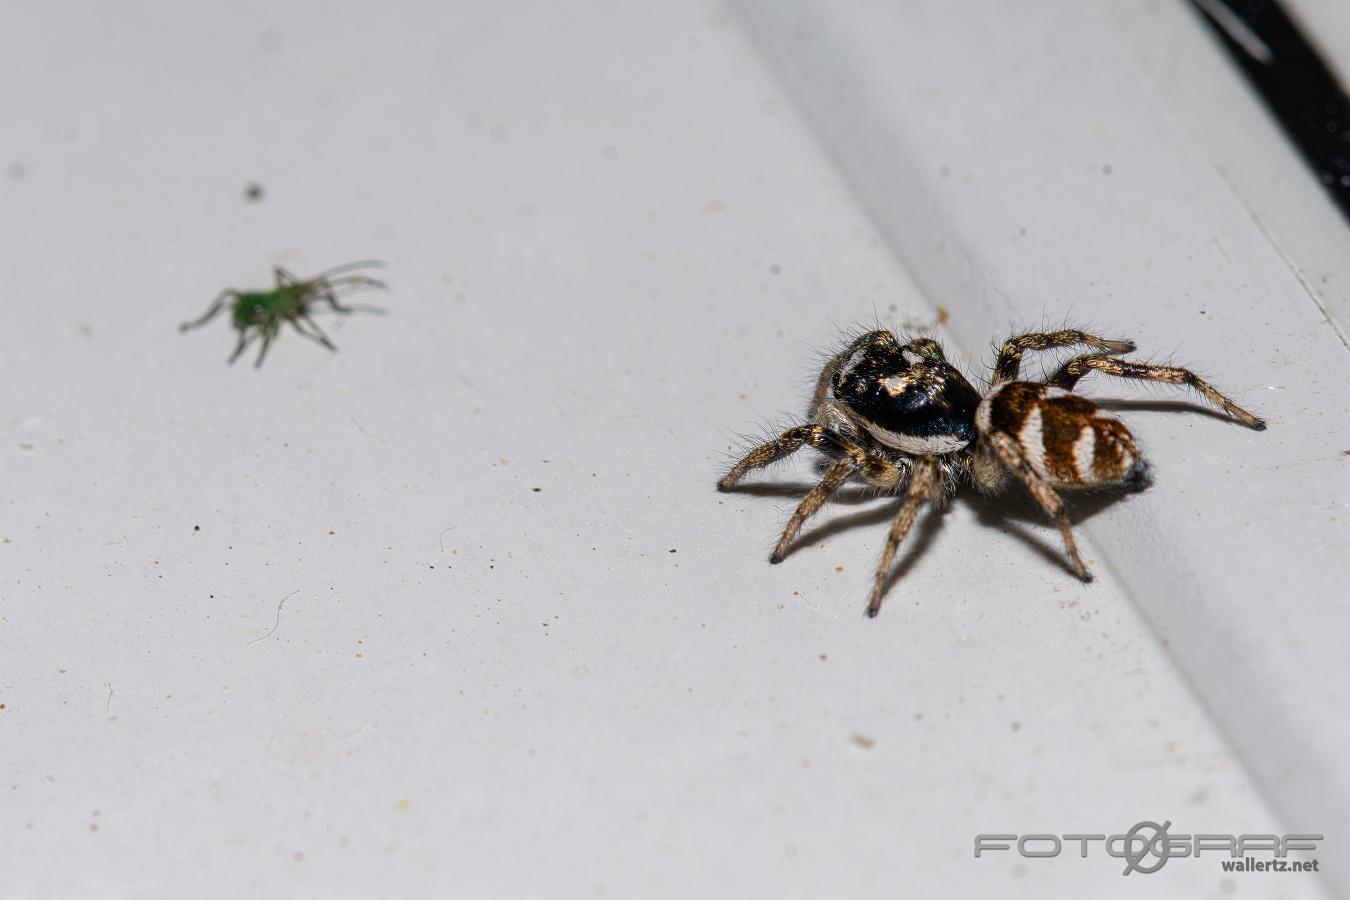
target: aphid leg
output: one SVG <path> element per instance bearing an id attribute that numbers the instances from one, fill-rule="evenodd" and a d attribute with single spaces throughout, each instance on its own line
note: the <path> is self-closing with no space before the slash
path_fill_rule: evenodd
<path id="1" fill-rule="evenodd" d="M 233 364 L 244 351 L 247 345 L 255 334 L 245 330 L 241 330 L 235 349 L 227 361 L 228 364 Z"/>
<path id="2" fill-rule="evenodd" d="M 211 303 L 204 314 L 197 319 L 189 322 L 181 323 L 179 327 L 180 332 L 184 332 L 202 325 L 209 321 L 223 309 L 226 301 L 233 297 L 237 296 L 238 292 L 233 289 L 224 289 Z"/>
<path id="3" fill-rule="evenodd" d="M 319 343 L 334 352 L 338 351 L 336 347 L 313 319 L 301 312 L 292 323 L 296 331 L 306 337 Z M 309 332 L 302 326 L 302 322 L 309 327 Z"/>
<path id="4" fill-rule="evenodd" d="M 1132 352 L 1136 344 L 1127 340 L 1109 340 L 1077 330 L 1063 330 L 1049 333 L 1027 333 L 1010 338 L 1003 344 L 994 366 L 993 384 L 1017 380 L 1024 351 L 1040 351 L 1073 345 L 1084 344 L 1099 350 L 1121 353 Z"/>
<path id="5" fill-rule="evenodd" d="M 339 303 L 336 291 L 339 288 L 352 287 L 356 288 L 369 287 L 381 290 L 388 291 L 389 287 L 385 282 L 362 275 L 351 275 L 336 279 L 316 278 L 312 283 L 325 301 L 330 305 L 335 312 L 346 314 L 355 311 L 355 307 L 345 306 Z"/>
<path id="6" fill-rule="evenodd" d="M 299 283 L 297 278 L 284 267 L 278 265 L 274 267 L 274 275 L 277 287 L 283 287 L 293 285 Z"/>
<path id="7" fill-rule="evenodd" d="M 805 521 L 817 512 L 832 493 L 849 480 L 861 468 L 858 460 L 850 456 L 835 463 L 828 469 L 820 482 L 811 489 L 801 502 L 789 520 L 778 542 L 769 559 L 771 563 L 779 563 L 784 559 L 791 544 Z"/>
<path id="8" fill-rule="evenodd" d="M 1243 409 L 1189 370 L 1175 367 L 1124 361 L 1107 356 L 1085 355 L 1070 359 L 1048 380 L 1048 384 L 1071 391 L 1082 376 L 1095 369 L 1116 377 L 1156 381 L 1190 386 L 1241 423 L 1255 430 L 1265 430 L 1265 421 Z"/>
<path id="9" fill-rule="evenodd" d="M 1002 462 L 1015 474 L 1020 477 L 1038 504 L 1057 523 L 1075 574 L 1085 583 L 1094 579 L 1082 559 L 1077 547 L 1066 512 L 1061 499 L 1053 487 L 1036 473 L 1024 456 L 1013 438 L 1003 432 L 996 432 L 986 438 Z"/>
<path id="10" fill-rule="evenodd" d="M 818 449 L 855 449 L 851 444 L 819 425 L 802 425 L 787 430 L 774 440 L 757 446 L 736 464 L 718 483 L 718 489 L 723 492 L 730 491 L 739 480 L 749 471 L 767 466 L 795 452 L 807 443 Z"/>
<path id="11" fill-rule="evenodd" d="M 262 343 L 259 354 L 255 362 L 255 369 L 261 366 L 266 356 L 271 343 L 277 333 L 278 328 L 275 322 L 270 322 L 262 327 Z"/>
<path id="12" fill-rule="evenodd" d="M 365 268 L 387 268 L 387 263 L 381 260 L 363 260 L 342 264 L 332 267 L 317 274 L 314 279 L 325 279 L 333 275 L 354 270 Z"/>
<path id="13" fill-rule="evenodd" d="M 930 457 L 921 457 L 916 460 L 908 489 L 890 529 L 885 547 L 874 578 L 874 584 L 866 614 L 872 619 L 879 613 L 884 585 L 898 548 L 912 526 L 922 506 L 937 493 L 939 469 L 936 461 Z"/>

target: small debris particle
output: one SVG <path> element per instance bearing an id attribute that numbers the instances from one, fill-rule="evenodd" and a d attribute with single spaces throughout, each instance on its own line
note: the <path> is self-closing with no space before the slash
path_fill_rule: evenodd
<path id="1" fill-rule="evenodd" d="M 300 851 L 293 852 L 293 857 L 294 861 L 298 863 L 304 861 L 304 853 Z"/>
<path id="2" fill-rule="evenodd" d="M 827 654 L 821 653 L 819 656 L 820 661 L 824 662 L 827 661 Z"/>
<path id="3" fill-rule="evenodd" d="M 26 173 L 26 166 L 21 162 L 16 161 L 9 164 L 7 168 L 7 172 L 10 178 L 17 180 L 22 179 Z"/>
<path id="4" fill-rule="evenodd" d="M 87 829 L 91 832 L 97 832 L 99 827 L 97 823 L 90 823 Z"/>
<path id="5" fill-rule="evenodd" d="M 196 532 L 200 532 L 201 529 L 199 525 L 194 525 L 193 531 Z"/>
<path id="6" fill-rule="evenodd" d="M 781 273 L 781 266 L 774 264 L 769 267 L 770 274 L 776 275 Z"/>
<path id="7" fill-rule="evenodd" d="M 707 208 L 707 212 L 710 214 L 717 214 L 723 212 L 725 209 L 725 203 L 720 199 L 715 198 L 708 203 Z"/>
<path id="8" fill-rule="evenodd" d="M 845 571 L 844 567 L 841 565 L 837 565 L 835 568 L 836 573 L 841 573 Z"/>
<path id="9" fill-rule="evenodd" d="M 330 536 L 336 535 L 335 534 L 337 533 L 333 530 L 331 530 L 326 533 Z"/>
<path id="10" fill-rule="evenodd" d="M 673 548 L 669 550 L 669 554 L 674 554 L 678 551 L 674 548 Z"/>
<path id="11" fill-rule="evenodd" d="M 7 705 L 3 703 L 0 703 L 0 710 L 3 710 L 7 708 Z"/>
<path id="12" fill-rule="evenodd" d="M 248 202 L 256 203 L 261 201 L 265 195 L 265 189 L 259 182 L 250 182 L 245 185 L 243 193 L 244 199 Z"/>
<path id="13" fill-rule="evenodd" d="M 942 304 L 937 304 L 936 308 L 937 314 L 937 320 L 939 324 L 945 325 L 950 319 L 950 311 Z"/>
<path id="14" fill-rule="evenodd" d="M 393 809 L 395 812 L 406 813 L 411 811 L 411 803 L 409 799 L 403 799 L 393 805 Z"/>
<path id="15" fill-rule="evenodd" d="M 871 750 L 875 745 L 877 741 L 873 738 L 856 732 L 851 735 L 852 741 L 859 747 L 865 750 Z"/>
<path id="16" fill-rule="evenodd" d="M 364 654 L 363 652 L 356 652 L 355 654 L 355 658 L 359 659 L 363 659 L 365 655 Z"/>
<path id="17" fill-rule="evenodd" d="M 1015 732 L 1020 731 L 1021 727 L 1020 722 L 1013 722 L 1011 725 L 1011 730 Z"/>
<path id="18" fill-rule="evenodd" d="M 1104 164 L 1101 169 L 1103 174 L 1108 175 L 1112 174 L 1113 170 L 1113 166 L 1109 164 Z"/>
<path id="19" fill-rule="evenodd" d="M 533 487 L 531 492 L 541 492 L 543 488 L 537 487 Z"/>

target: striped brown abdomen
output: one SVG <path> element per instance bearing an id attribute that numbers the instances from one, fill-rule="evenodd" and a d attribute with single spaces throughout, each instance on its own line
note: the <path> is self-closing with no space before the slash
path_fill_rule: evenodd
<path id="1" fill-rule="evenodd" d="M 996 387 L 983 401 L 977 413 L 977 426 L 981 432 L 1000 431 L 1012 437 L 1032 469 L 1057 487 L 1093 487 L 1142 481 L 1145 468 L 1131 434 L 1123 423 L 1107 415 L 1092 401 L 1059 388 L 1031 382 L 1010 382 Z"/>

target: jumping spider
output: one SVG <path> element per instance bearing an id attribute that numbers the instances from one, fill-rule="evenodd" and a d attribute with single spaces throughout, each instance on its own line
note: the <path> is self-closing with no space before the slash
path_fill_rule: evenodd
<path id="1" fill-rule="evenodd" d="M 353 308 L 339 303 L 337 292 L 341 289 L 370 287 L 388 291 L 388 286 L 383 282 L 354 270 L 383 267 L 384 263 L 374 259 L 345 264 L 329 269 L 307 280 L 300 280 L 279 265 L 274 268 L 275 286 L 270 290 L 242 291 L 228 288 L 220 292 L 202 316 L 179 326 L 180 333 L 199 327 L 212 319 L 229 304 L 232 324 L 239 333 L 235 349 L 226 362 L 233 364 L 255 337 L 261 336 L 262 342 L 254 367 L 261 367 L 272 341 L 286 321 L 299 333 L 336 353 L 336 348 L 309 314 L 317 302 L 324 301 L 338 314 L 352 313 Z"/>
<path id="2" fill-rule="evenodd" d="M 1103 339 L 1077 330 L 1023 334 L 1007 340 L 997 356 L 990 388 L 982 395 L 946 359 L 937 341 L 921 337 L 904 343 L 889 330 L 864 333 L 825 363 L 808 409 L 808 421 L 751 450 L 719 481 L 718 489 L 729 492 L 748 471 L 766 466 L 809 444 L 828 458 L 823 477 L 797 506 L 769 559 L 780 563 L 802 526 L 842 484 L 856 478 L 875 488 L 903 496 L 875 574 L 867 614 L 873 618 L 879 611 L 884 585 L 898 547 L 926 502 L 938 502 L 964 478 L 984 493 L 995 493 L 1016 477 L 1045 512 L 1058 523 L 1073 571 L 1085 582 L 1093 579 L 1078 551 L 1058 489 L 1109 488 L 1140 490 L 1147 486 L 1147 467 L 1128 429 L 1089 400 L 1070 392 L 1080 378 L 1094 370 L 1113 376 L 1190 386 L 1244 425 L 1262 431 L 1266 423 L 1242 409 L 1187 369 L 1116 359 L 1136 348 L 1132 341 Z M 1044 382 L 1018 380 L 1023 353 L 1077 345 L 1103 352 L 1073 356 Z"/>

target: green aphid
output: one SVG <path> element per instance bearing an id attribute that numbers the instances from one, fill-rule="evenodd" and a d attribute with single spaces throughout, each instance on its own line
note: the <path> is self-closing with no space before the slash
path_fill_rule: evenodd
<path id="1" fill-rule="evenodd" d="M 238 343 L 228 361 L 233 364 L 253 339 L 261 336 L 263 342 L 254 367 L 261 365 L 273 340 L 284 322 L 290 322 L 296 331 L 333 351 L 337 349 L 309 315 L 316 302 L 326 302 L 335 313 L 346 314 L 355 311 L 353 307 L 341 305 L 338 298 L 339 291 L 370 287 L 388 291 L 388 284 L 355 271 L 364 268 L 384 268 L 384 262 L 368 260 L 345 264 L 327 270 L 308 280 L 300 281 L 281 266 L 274 267 L 276 285 L 271 291 L 245 291 L 226 289 L 220 293 L 200 318 L 180 325 L 180 333 L 201 326 L 213 318 L 229 304 L 231 311 L 232 324 L 239 333 Z"/>

